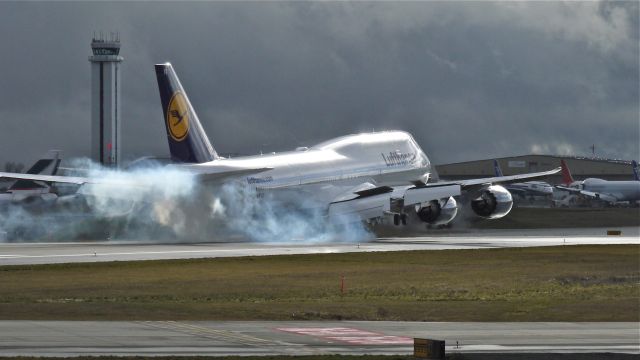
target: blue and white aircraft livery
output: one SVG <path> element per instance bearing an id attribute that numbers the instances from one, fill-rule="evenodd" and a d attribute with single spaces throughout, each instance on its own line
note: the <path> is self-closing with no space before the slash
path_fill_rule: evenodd
<path id="1" fill-rule="evenodd" d="M 505 186 L 508 191 L 513 194 L 518 195 L 523 198 L 537 196 L 545 196 L 549 197 L 553 195 L 553 187 L 549 183 L 540 181 L 528 181 L 530 182 L 516 183 L 510 183 Z M 501 168 L 497 160 L 493 159 L 495 176 L 502 177 L 503 175 Z"/>
<path id="2" fill-rule="evenodd" d="M 513 202 L 510 193 L 500 184 L 544 177 L 557 173 L 560 169 L 519 175 L 430 183 L 431 164 L 427 156 L 409 133 L 402 131 L 389 131 L 348 135 L 323 142 L 308 148 L 300 148 L 295 151 L 235 158 L 223 158 L 215 151 L 203 129 L 195 111 L 171 64 L 166 63 L 155 65 L 170 152 L 173 162 L 170 166 L 190 172 L 202 183 L 220 185 L 238 181 L 255 190 L 257 194 L 269 192 L 275 197 L 293 192 L 322 206 L 328 219 L 335 217 L 356 217 L 364 221 L 377 221 L 385 218 L 392 219 L 396 225 L 406 224 L 408 214 L 413 211 L 421 221 L 431 224 L 447 224 L 457 215 L 458 205 L 454 197 L 465 195 L 472 210 L 480 217 L 493 219 L 503 217 L 511 210 Z M 81 184 L 103 183 L 108 180 L 98 178 L 33 175 L 0 173 L 0 177 Z"/>

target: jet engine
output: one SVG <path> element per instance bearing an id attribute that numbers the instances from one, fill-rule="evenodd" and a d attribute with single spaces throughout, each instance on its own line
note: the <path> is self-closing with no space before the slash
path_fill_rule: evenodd
<path id="1" fill-rule="evenodd" d="M 483 218 L 491 219 L 495 219 L 503 217 L 509 213 L 513 205 L 513 200 L 510 192 L 500 185 L 492 185 L 481 190 L 479 196 L 471 201 L 471 207 L 475 214 Z"/>
<path id="2" fill-rule="evenodd" d="M 458 210 L 456 200 L 452 197 L 442 199 L 429 201 L 415 206 L 416 211 L 418 218 L 422 221 L 432 225 L 443 225 L 448 223 L 454 219 Z"/>

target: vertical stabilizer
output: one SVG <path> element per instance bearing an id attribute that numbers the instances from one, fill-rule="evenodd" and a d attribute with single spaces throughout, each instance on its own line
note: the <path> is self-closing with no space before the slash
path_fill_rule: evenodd
<path id="1" fill-rule="evenodd" d="M 634 178 L 636 181 L 640 181 L 639 171 L 638 167 L 638 163 L 634 160 L 632 162 L 632 166 L 634 177 Z"/>
<path id="2" fill-rule="evenodd" d="M 497 160 L 495 159 L 493 160 L 494 166 L 494 170 L 496 178 L 497 177 L 502 177 L 503 175 L 502 171 L 501 170 L 500 166 Z"/>
<path id="3" fill-rule="evenodd" d="M 202 163 L 214 160 L 218 157 L 209 140 L 171 64 L 167 63 L 164 64 L 156 64 L 155 68 L 164 115 L 164 121 L 168 139 L 172 161 L 184 163 Z"/>
<path id="4" fill-rule="evenodd" d="M 43 158 L 36 161 L 26 172 L 26 174 L 56 175 L 61 161 L 60 155 L 61 151 L 57 150 L 50 150 Z M 41 183 L 30 180 L 17 180 L 7 189 L 10 191 L 32 189 L 46 188 L 47 186 Z"/>
<path id="5" fill-rule="evenodd" d="M 562 174 L 563 184 L 568 186 L 572 184 L 574 180 L 568 167 L 565 161 L 561 159 L 561 161 Z"/>

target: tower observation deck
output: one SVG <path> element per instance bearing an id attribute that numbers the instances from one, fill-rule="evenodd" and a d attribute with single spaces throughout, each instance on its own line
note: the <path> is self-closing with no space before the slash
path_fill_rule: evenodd
<path id="1" fill-rule="evenodd" d="M 109 167 L 117 167 L 121 156 L 121 97 L 120 64 L 124 59 L 119 55 L 120 49 L 120 40 L 118 34 L 111 33 L 107 38 L 101 34 L 97 37 L 94 35 L 91 45 L 93 55 L 88 58 L 91 63 L 92 82 L 91 137 L 91 156 L 92 160 Z"/>

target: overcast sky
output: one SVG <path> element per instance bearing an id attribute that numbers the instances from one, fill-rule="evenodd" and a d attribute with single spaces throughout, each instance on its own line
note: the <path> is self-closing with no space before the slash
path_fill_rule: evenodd
<path id="1" fill-rule="evenodd" d="M 409 2 L 351 2 L 238 2 L 197 3 L 147 2 L 123 3 L 0 2 L 0 165 L 11 160 L 29 163 L 49 149 L 63 149 L 66 157 L 90 155 L 90 43 L 94 31 L 119 31 L 122 43 L 123 155 L 129 158 L 148 155 L 167 156 L 168 148 L 153 63 L 172 62 L 216 150 L 221 153 L 251 153 L 288 150 L 349 133 L 397 128 L 411 132 L 435 164 L 532 153 L 588 155 L 593 143 L 599 156 L 628 159 L 640 157 L 638 1 L 626 2 Z"/>

